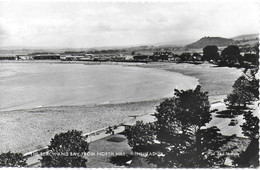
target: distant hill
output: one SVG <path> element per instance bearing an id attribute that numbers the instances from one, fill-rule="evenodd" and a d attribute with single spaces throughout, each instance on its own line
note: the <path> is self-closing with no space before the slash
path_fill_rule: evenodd
<path id="1" fill-rule="evenodd" d="M 260 34 L 248 34 L 244 35 L 240 35 L 235 37 L 233 37 L 230 39 L 237 40 L 254 40 L 258 39 L 259 35 Z"/>
<path id="2" fill-rule="evenodd" d="M 197 39 L 185 39 L 181 40 L 177 40 L 175 41 L 163 42 L 151 44 L 154 46 L 184 46 L 195 41 Z"/>
<path id="3" fill-rule="evenodd" d="M 224 46 L 233 45 L 237 43 L 232 39 L 230 39 L 219 37 L 204 37 L 199 40 L 193 43 L 187 45 L 188 48 L 204 48 L 206 46 L 211 45 L 215 45 L 219 47 Z"/>

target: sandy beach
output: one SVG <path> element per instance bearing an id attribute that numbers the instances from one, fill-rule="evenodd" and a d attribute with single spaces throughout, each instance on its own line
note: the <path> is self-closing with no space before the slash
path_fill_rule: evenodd
<path id="1" fill-rule="evenodd" d="M 162 69 L 174 72 L 182 73 L 182 74 L 190 76 L 195 77 L 198 79 L 199 83 L 202 87 L 202 90 L 208 92 L 210 102 L 211 101 L 220 100 L 226 97 L 226 95 L 230 93 L 232 90 L 232 86 L 234 82 L 238 77 L 242 75 L 243 72 L 242 69 L 233 68 L 225 67 L 218 67 L 215 65 L 204 63 L 206 64 L 198 64 L 200 65 L 194 64 L 182 63 L 178 64 L 174 63 L 150 63 L 150 64 L 139 66 L 142 67 L 148 68 L 150 67 L 160 69 Z"/>
<path id="2" fill-rule="evenodd" d="M 159 99 L 157 100 L 111 104 L 91 105 L 59 106 L 55 107 L 44 107 L 40 108 L 5 111 L 0 112 L 0 137 L 1 135 L 0 141 L 1 145 L 0 152 L 5 152 L 10 151 L 23 153 L 46 146 L 54 135 L 58 133 L 73 129 L 81 130 L 85 133 L 101 128 L 120 123 L 129 119 L 129 115 L 141 114 L 155 112 L 156 107 L 163 99 Z M 221 99 L 232 90 L 232 86 L 235 80 L 241 75 L 242 71 L 238 69 L 223 67 L 215 67 L 210 64 L 203 64 L 199 65 L 187 64 L 163 63 L 150 63 L 131 67 L 137 67 L 157 69 L 165 70 L 179 73 L 197 78 L 202 86 L 203 90 L 209 92 L 210 100 L 212 101 Z M 194 87 L 194 82 L 182 84 L 188 87 Z"/>

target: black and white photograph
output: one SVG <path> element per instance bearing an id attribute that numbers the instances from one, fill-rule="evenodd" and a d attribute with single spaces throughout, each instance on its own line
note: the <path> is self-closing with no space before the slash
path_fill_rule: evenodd
<path id="1" fill-rule="evenodd" d="M 137 0 L 97 1 L 91 0 L 0 0 L 0 168 L 127 168 L 259 168 L 259 33 L 260 3 L 255 0 Z"/>

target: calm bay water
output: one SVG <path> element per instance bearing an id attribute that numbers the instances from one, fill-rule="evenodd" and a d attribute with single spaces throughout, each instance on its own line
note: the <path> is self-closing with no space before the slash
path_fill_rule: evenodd
<path id="1" fill-rule="evenodd" d="M 35 63 L 0 63 L 0 110 L 9 110 L 31 108 L 47 106 L 72 105 L 94 104 L 109 103 L 119 103 L 137 101 L 143 101 L 162 98 L 167 96 L 172 95 L 174 88 L 185 89 L 196 86 L 197 80 L 194 78 L 182 75 L 178 73 L 155 69 L 134 67 L 129 67 L 117 65 L 94 65 L 72 64 L 57 64 Z"/>

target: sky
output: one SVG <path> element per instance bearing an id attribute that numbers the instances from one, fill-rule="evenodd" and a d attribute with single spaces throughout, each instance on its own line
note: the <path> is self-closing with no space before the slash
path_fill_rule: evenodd
<path id="1" fill-rule="evenodd" d="M 244 1 L 240 0 L 232 1 L 195 1 L 197 0 L 183 2 L 179 1 L 153 2 L 149 1 L 143 2 L 137 1 L 129 3 L 125 2 L 104 2 L 82 1 L 42 1 L 14 0 L 10 1 L 0 0 L 0 47 L 13 46 L 36 47 L 55 47 L 78 48 L 118 46 L 128 46 L 152 44 L 177 41 L 189 39 L 199 39 L 205 36 L 219 36 L 228 38 L 243 34 L 259 33 L 259 4 L 255 1 L 250 0 Z"/>

